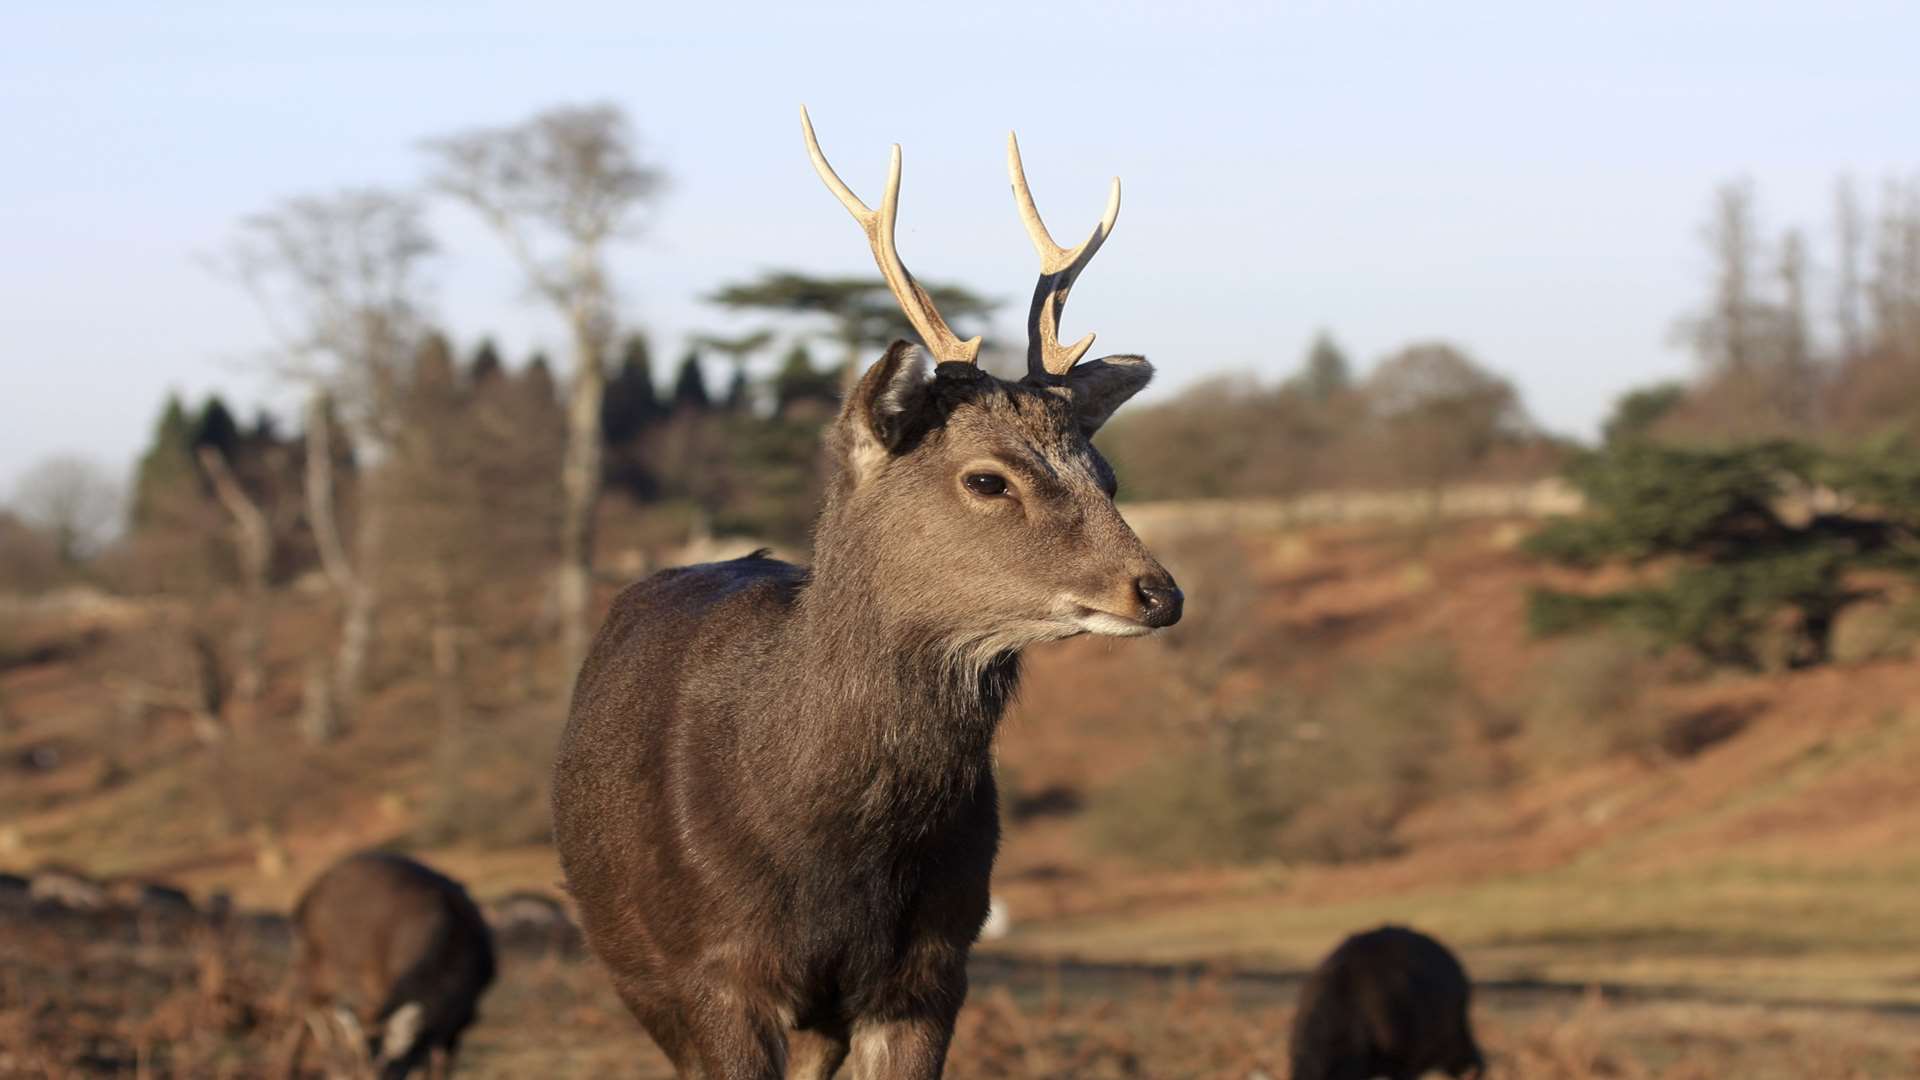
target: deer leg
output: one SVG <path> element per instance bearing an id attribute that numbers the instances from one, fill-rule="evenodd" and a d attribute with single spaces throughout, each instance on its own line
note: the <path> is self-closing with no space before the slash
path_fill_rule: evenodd
<path id="1" fill-rule="evenodd" d="M 857 1021 L 852 1028 L 851 1055 L 853 1080 L 936 1080 L 941 1075 L 954 1023 L 955 1012 L 929 1012 L 910 1016 L 876 1021 Z"/>
<path id="2" fill-rule="evenodd" d="M 786 1072 L 786 1039 L 779 1025 L 769 1017 L 759 1015 L 735 994 L 709 992 L 687 1016 L 686 1029 L 694 1054 L 708 1080 L 784 1080 Z"/>
<path id="3" fill-rule="evenodd" d="M 830 1080 L 849 1054 L 850 1045 L 845 1030 L 833 1032 L 810 1029 L 794 1029 L 787 1033 L 787 1065 L 786 1080 Z"/>
<path id="4" fill-rule="evenodd" d="M 639 1023 L 671 1062 L 677 1076 L 685 1078 L 700 1077 L 701 1073 L 697 1052 L 689 1033 L 678 1012 L 668 1003 L 660 1001 L 653 996 L 657 992 L 651 982 L 622 975 L 616 972 L 613 976 L 616 991 Z"/>

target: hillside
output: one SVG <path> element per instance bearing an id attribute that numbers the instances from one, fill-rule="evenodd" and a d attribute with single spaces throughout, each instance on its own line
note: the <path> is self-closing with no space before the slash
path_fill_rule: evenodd
<path id="1" fill-rule="evenodd" d="M 1387 920 L 1414 922 L 1458 945 L 1479 978 L 1692 986 L 1743 998 L 1920 1003 L 1920 933 L 1909 916 L 1920 863 L 1910 838 L 1920 831 L 1920 668 L 1899 657 L 1764 674 L 1706 673 L 1590 641 L 1533 641 L 1525 631 L 1521 598 L 1529 583 L 1582 584 L 1582 575 L 1535 566 L 1514 552 L 1519 523 L 1451 522 L 1429 537 L 1383 526 L 1150 538 L 1190 591 L 1191 620 L 1155 643 L 1074 641 L 1035 654 L 1000 749 L 1011 818 L 997 887 L 1013 908 L 1016 929 L 998 950 L 1114 960 L 1228 960 L 1255 967 L 1302 968 L 1352 928 Z M 339 742 L 306 751 L 295 734 L 304 658 L 327 639 L 328 614 L 318 600 L 295 593 L 274 610 L 270 687 L 256 716 L 237 715 L 225 739 L 205 742 L 188 713 L 139 688 L 181 663 L 154 653 L 184 619 L 218 627 L 223 611 L 104 599 L 11 605 L 0 681 L 0 870 L 64 861 L 100 874 L 168 877 L 202 894 L 225 889 L 244 905 L 281 909 L 326 861 L 360 846 L 403 843 L 469 880 L 482 896 L 522 887 L 554 889 L 559 874 L 543 844 L 545 761 L 560 722 L 559 687 L 539 627 L 538 588 L 529 584 L 495 596 L 472 635 L 492 652 L 469 668 L 469 728 L 443 733 L 417 658 L 418 635 L 402 616 L 388 622 L 375 695 Z M 1170 865 L 1101 840 L 1150 768 L 1208 746 L 1208 725 L 1223 716 L 1263 716 L 1408 667 L 1442 672 L 1441 682 L 1394 684 L 1392 723 L 1453 725 L 1417 803 L 1384 829 L 1374 856 L 1328 865 L 1282 856 L 1231 865 Z M 1338 825 L 1348 777 L 1331 766 L 1297 792 L 1291 829 L 1319 814 Z M 1298 739 L 1338 738 L 1301 721 Z"/>

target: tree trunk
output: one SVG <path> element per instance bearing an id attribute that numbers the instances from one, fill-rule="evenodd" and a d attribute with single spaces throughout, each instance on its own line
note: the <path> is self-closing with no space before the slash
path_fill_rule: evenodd
<path id="1" fill-rule="evenodd" d="M 1861 255 L 1863 240 L 1863 229 L 1858 201 L 1851 181 L 1843 178 L 1836 187 L 1836 240 L 1838 269 L 1835 306 L 1843 359 L 1851 360 L 1863 351 L 1864 341 L 1861 321 L 1862 291 Z"/>
<path id="2" fill-rule="evenodd" d="M 567 412 L 567 442 L 562 474 L 561 554 L 556 583 L 556 598 L 561 628 L 562 666 L 570 686 L 584 660 L 590 635 L 589 612 L 591 606 L 595 516 L 602 472 L 602 406 L 606 382 L 597 334 L 589 315 L 574 316 L 575 367 Z"/>
<path id="3" fill-rule="evenodd" d="M 358 709 L 366 678 L 367 659 L 371 649 L 378 598 L 374 570 L 384 525 L 384 508 L 370 476 L 362 482 L 356 548 L 357 572 L 353 573 L 344 596 L 344 608 L 334 676 L 336 705 L 346 717 L 352 717 Z"/>
<path id="4" fill-rule="evenodd" d="M 264 690 L 266 625 L 268 616 L 267 581 L 271 556 L 271 534 L 264 515 L 238 482 L 221 452 L 214 446 L 200 447 L 198 458 L 213 485 L 216 496 L 234 520 L 236 541 L 243 580 L 244 606 L 237 638 L 238 668 L 235 681 L 235 698 L 251 706 Z"/>
<path id="5" fill-rule="evenodd" d="M 382 538 L 384 511 L 370 475 L 363 475 L 360 491 L 355 559 L 348 563 L 336 518 L 329 399 L 325 391 L 317 391 L 310 403 L 307 428 L 306 492 L 312 528 L 321 562 L 341 601 L 342 619 L 330 689 L 323 706 L 329 718 L 314 721 L 311 727 L 333 730 L 342 716 L 352 716 L 364 686 L 366 664 L 372 641 L 377 599 L 373 567 Z"/>
<path id="6" fill-rule="evenodd" d="M 311 529 L 322 568 L 338 593 L 346 593 L 352 586 L 352 572 L 346 558 L 334 508 L 335 500 L 331 438 L 330 397 L 324 390 L 317 390 L 309 402 L 306 430 L 306 466 L 305 483 Z"/>

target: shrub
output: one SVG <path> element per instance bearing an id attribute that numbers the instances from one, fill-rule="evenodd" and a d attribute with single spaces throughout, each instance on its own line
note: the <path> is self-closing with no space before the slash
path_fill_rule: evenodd
<path id="1" fill-rule="evenodd" d="M 1525 698 L 1524 744 L 1528 757 L 1536 763 L 1551 766 L 1574 764 L 1621 752 L 1643 752 L 1659 747 L 1664 736 L 1664 724 L 1644 699 L 1644 685 L 1652 677 L 1644 646 L 1617 634 L 1598 633 L 1571 640 L 1532 671 Z"/>
<path id="2" fill-rule="evenodd" d="M 1798 443 L 1768 442 L 1730 449 L 1700 450 L 1628 442 L 1581 458 L 1568 473 L 1589 501 L 1587 515 L 1551 522 L 1526 542 L 1531 554 L 1565 565 L 1591 566 L 1607 562 L 1671 564 L 1661 580 L 1594 596 L 1541 588 L 1529 596 L 1529 624 L 1536 633 L 1550 635 L 1609 622 L 1637 627 L 1665 645 L 1689 647 L 1711 662 L 1757 669 L 1766 666 L 1769 651 L 1761 640 L 1783 611 L 1792 619 L 1785 661 L 1796 667 L 1830 658 L 1832 627 L 1841 611 L 1871 594 L 1849 583 L 1855 571 L 1882 569 L 1920 575 L 1913 540 L 1920 518 L 1920 467 L 1911 454 L 1879 447 L 1851 453 L 1823 451 Z M 1789 498 L 1797 493 L 1820 494 L 1819 502 L 1851 502 L 1851 510 L 1816 510 L 1813 498 Z"/>
<path id="3" fill-rule="evenodd" d="M 1400 850 L 1395 831 L 1408 814 L 1431 799 L 1443 785 L 1477 784 L 1485 779 L 1472 765 L 1460 735 L 1481 736 L 1501 726 L 1501 720 L 1462 680 L 1450 649 L 1423 643 L 1374 664 L 1352 666 L 1327 692 L 1311 697 L 1277 696 L 1216 723 L 1208 745 L 1143 768 L 1095 797 L 1088 821 L 1097 845 L 1145 859 L 1169 863 L 1246 862 L 1274 858 L 1340 863 L 1378 857 Z"/>
<path id="4" fill-rule="evenodd" d="M 1273 854 L 1275 834 L 1295 810 L 1283 789 L 1255 782 L 1259 773 L 1235 766 L 1220 752 L 1204 749 L 1157 761 L 1124 778 L 1119 784 L 1097 794 L 1090 805 L 1089 824 L 1094 842 L 1104 849 L 1167 865 L 1252 862 Z"/>
<path id="5" fill-rule="evenodd" d="M 1848 664 L 1883 659 L 1911 658 L 1920 642 L 1920 601 L 1910 600 L 1902 603 L 1881 600 L 1862 603 L 1848 608 L 1837 617 L 1833 625 L 1831 646 L 1832 658 L 1837 663 Z"/>

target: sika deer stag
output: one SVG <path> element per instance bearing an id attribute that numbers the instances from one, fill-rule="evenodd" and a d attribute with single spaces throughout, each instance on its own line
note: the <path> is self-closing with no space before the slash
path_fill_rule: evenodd
<path id="1" fill-rule="evenodd" d="M 1101 224 L 1079 248 L 1056 246 L 1036 213 L 1011 137 L 1008 158 L 1020 214 L 1041 256 L 1025 379 L 1004 382 L 975 366 L 979 340 L 959 341 L 902 262 L 894 244 L 901 164 L 897 145 L 879 210 L 865 206 L 827 165 L 803 109 L 806 142 L 818 174 L 860 225 L 896 298 L 938 363 L 930 373 L 912 345 L 896 342 L 851 391 L 829 435 L 838 468 L 818 522 L 811 570 L 760 556 L 663 572 L 627 589 L 616 601 L 580 673 L 554 776 L 554 837 L 586 935 L 633 1013 L 685 1076 L 735 1080 L 831 1076 L 849 1055 L 856 1078 L 937 1078 L 967 986 L 966 958 L 984 919 L 1000 828 L 989 746 L 1016 684 L 1023 647 L 1082 634 L 1140 636 L 1179 620 L 1182 593 L 1114 509 L 1114 474 L 1088 441 L 1110 414 L 1149 381 L 1151 366 L 1135 355 L 1078 364 L 1094 337 L 1063 347 L 1056 338 L 1062 304 L 1118 215 L 1117 180 Z"/>

